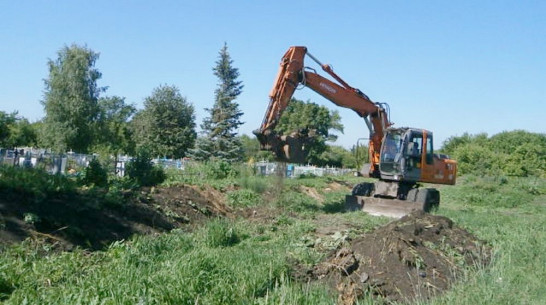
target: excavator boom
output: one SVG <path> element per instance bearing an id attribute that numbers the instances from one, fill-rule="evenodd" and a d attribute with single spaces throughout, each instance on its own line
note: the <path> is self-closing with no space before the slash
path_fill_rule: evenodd
<path id="1" fill-rule="evenodd" d="M 351 87 L 335 73 L 331 67 L 323 64 L 307 52 L 307 48 L 296 46 L 290 48 L 282 58 L 277 76 L 270 94 L 270 101 L 264 119 L 260 128 L 254 132 L 260 142 L 262 149 L 274 151 L 279 160 L 296 163 L 302 163 L 306 158 L 308 151 L 306 150 L 307 144 L 313 141 L 313 134 L 308 132 L 296 131 L 288 135 L 278 135 L 274 130 L 296 89 L 300 85 L 308 87 L 340 107 L 348 108 L 354 111 L 366 121 L 370 132 L 369 154 L 371 162 L 370 176 L 378 176 L 381 143 L 385 129 L 392 125 L 388 120 L 388 116 L 385 109 L 379 104 L 373 102 L 359 90 Z M 332 81 L 309 69 L 305 69 L 304 60 L 306 54 L 320 65 L 322 69 L 335 79 L 338 83 Z"/>
<path id="2" fill-rule="evenodd" d="M 308 87 L 336 105 L 353 110 L 364 119 L 370 133 L 368 149 L 370 163 L 363 175 L 380 179 L 374 183 L 363 182 L 355 186 L 351 195 L 347 196 L 346 202 L 349 209 L 358 208 L 373 214 L 399 217 L 415 209 L 428 211 L 439 204 L 439 192 L 432 188 L 419 188 L 418 182 L 424 182 L 444 184 L 455 184 L 456 161 L 446 158 L 440 158 L 432 152 L 432 133 L 426 130 L 413 128 L 392 128 L 386 104 L 374 102 L 358 89 L 352 87 L 334 72 L 331 66 L 323 64 L 308 52 L 306 47 L 295 46 L 290 48 L 283 57 L 269 97 L 270 101 L 260 128 L 254 131 L 260 143 L 261 149 L 273 151 L 278 160 L 293 163 L 304 163 L 308 154 L 310 145 L 314 140 L 313 130 L 301 129 L 288 134 L 278 134 L 275 130 L 280 118 L 287 107 L 296 89 L 300 86 Z M 306 55 L 316 62 L 335 82 L 320 75 L 313 69 L 306 67 L 304 61 Z"/>

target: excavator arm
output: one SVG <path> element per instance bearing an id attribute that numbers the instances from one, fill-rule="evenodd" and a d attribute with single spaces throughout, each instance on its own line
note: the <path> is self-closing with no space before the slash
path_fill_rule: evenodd
<path id="1" fill-rule="evenodd" d="M 306 86 L 324 97 L 338 106 L 351 109 L 364 119 L 370 131 L 369 152 L 371 162 L 370 175 L 378 177 L 379 173 L 380 149 L 385 130 L 391 125 L 385 109 L 381 104 L 373 102 L 361 91 L 350 86 L 337 75 L 329 65 L 324 65 L 309 53 L 305 47 L 296 46 L 290 48 L 282 58 L 277 76 L 270 94 L 270 101 L 264 119 L 260 128 L 254 132 L 258 139 L 263 150 L 270 150 L 274 152 L 279 160 L 298 163 L 303 163 L 308 153 L 308 146 L 313 140 L 313 131 L 295 131 L 288 135 L 278 135 L 274 130 L 298 86 Z M 305 55 L 309 56 L 327 73 L 337 81 L 337 83 L 320 75 L 313 70 L 305 67 L 304 62 Z"/>

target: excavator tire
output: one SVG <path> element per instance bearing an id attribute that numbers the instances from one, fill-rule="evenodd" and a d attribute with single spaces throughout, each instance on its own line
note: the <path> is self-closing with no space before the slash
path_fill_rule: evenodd
<path id="1" fill-rule="evenodd" d="M 416 198 L 415 202 L 417 202 L 423 205 L 423 209 L 425 212 L 429 212 L 434 209 L 435 209 L 439 206 L 440 200 L 440 194 L 438 190 L 433 188 L 422 188 L 424 189 L 419 189 Z"/>
<path id="2" fill-rule="evenodd" d="M 378 216 L 385 216 L 395 218 L 399 218 L 410 213 L 415 210 L 421 210 L 428 212 L 438 207 L 440 199 L 439 191 L 433 188 L 418 188 L 412 189 L 408 192 L 406 200 L 382 198 L 378 197 L 372 197 L 374 189 L 374 184 L 365 182 L 357 185 L 353 188 L 352 195 L 347 195 L 345 206 L 348 211 L 361 210 L 371 215 Z"/>
<path id="3" fill-rule="evenodd" d="M 375 183 L 364 182 L 356 185 L 354 187 L 352 191 L 352 195 L 355 196 L 365 196 L 369 197 L 373 194 L 375 187 Z"/>

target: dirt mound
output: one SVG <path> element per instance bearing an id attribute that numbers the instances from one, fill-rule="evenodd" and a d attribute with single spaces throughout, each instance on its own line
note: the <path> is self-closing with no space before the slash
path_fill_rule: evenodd
<path id="1" fill-rule="evenodd" d="M 93 250 L 102 249 L 115 241 L 129 238 L 135 234 L 151 234 L 169 231 L 175 228 L 190 228 L 212 217 L 229 216 L 231 211 L 224 203 L 224 194 L 212 188 L 182 185 L 163 188 L 147 188 L 124 194 L 125 198 L 123 203 L 106 204 L 97 201 L 96 197 L 91 194 L 77 194 L 63 195 L 37 202 L 24 194 L 10 193 L 0 193 L 0 246 L 16 243 L 29 238 L 31 242 L 46 243 L 50 249 L 70 250 L 75 246 Z"/>
<path id="2" fill-rule="evenodd" d="M 155 189 L 146 198 L 152 200 L 148 203 L 155 204 L 156 208 L 166 215 L 184 223 L 198 224 L 212 216 L 231 216 L 231 209 L 225 203 L 225 197 L 223 193 L 209 186 L 176 185 L 178 186 Z"/>
<path id="3" fill-rule="evenodd" d="M 440 294 L 452 284 L 465 266 L 476 264 L 488 264 L 490 249 L 474 236 L 463 229 L 458 227 L 449 219 L 445 217 L 432 215 L 419 211 L 392 222 L 387 225 L 353 240 L 346 246 L 332 254 L 324 261 L 307 272 L 307 280 L 316 280 L 325 282 L 331 287 L 339 292 L 338 304 L 354 304 L 358 298 L 368 295 L 389 301 L 409 302 L 415 300 L 425 300 Z"/>

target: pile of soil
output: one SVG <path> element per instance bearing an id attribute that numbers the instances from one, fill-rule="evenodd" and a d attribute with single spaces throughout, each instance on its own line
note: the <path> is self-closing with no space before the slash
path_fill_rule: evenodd
<path id="1" fill-rule="evenodd" d="M 449 218 L 427 214 L 421 211 L 417 211 L 376 230 L 371 233 L 365 234 L 351 241 L 345 246 L 331 254 L 327 259 L 306 272 L 305 278 L 299 278 L 300 280 L 324 282 L 339 293 L 338 304 L 355 304 L 357 299 L 367 295 L 387 301 L 408 302 L 419 300 L 426 300 L 438 295 L 449 288 L 465 267 L 477 264 L 483 265 L 488 264 L 490 249 L 487 245 L 465 230 L 456 226 Z"/>
<path id="2" fill-rule="evenodd" d="M 169 231 L 176 228 L 184 228 L 189 230 L 212 217 L 229 216 L 231 212 L 224 202 L 223 194 L 210 187 L 180 185 L 166 188 L 144 188 L 138 191 L 126 193 L 123 202 L 106 205 L 102 202 L 97 201 L 96 196 L 88 194 L 76 194 L 64 195 L 37 201 L 27 195 L 13 192 L 0 194 L 0 246 L 16 243 L 26 240 L 30 242 L 45 243 L 50 248 L 57 250 L 71 250 L 76 246 L 92 250 L 103 249 L 115 241 L 129 238 L 135 234 L 154 234 Z"/>

